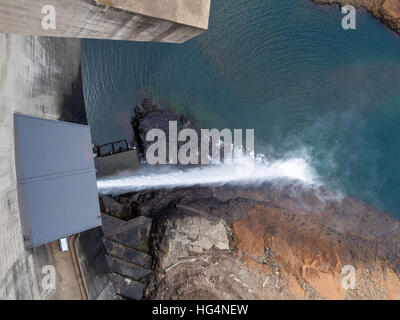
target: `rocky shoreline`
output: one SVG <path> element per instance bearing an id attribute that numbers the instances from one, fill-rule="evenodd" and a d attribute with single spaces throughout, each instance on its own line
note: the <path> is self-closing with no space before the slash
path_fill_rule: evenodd
<path id="1" fill-rule="evenodd" d="M 321 199 L 314 191 L 304 189 L 300 186 L 288 185 L 279 188 L 269 183 L 255 188 L 219 187 L 199 187 L 136 193 L 118 197 L 113 200 L 124 205 L 130 204 L 132 215 L 152 217 L 153 221 L 150 246 L 153 259 L 154 276 L 151 280 L 146 292 L 146 297 L 152 299 L 400 299 L 399 222 L 385 214 L 368 208 L 363 202 L 348 198 L 341 201 Z M 342 268 L 346 265 L 354 266 L 356 273 L 356 289 L 342 289 Z"/>
<path id="2" fill-rule="evenodd" d="M 135 192 L 114 197 L 104 196 L 102 203 L 104 212 L 128 221 L 140 217 L 152 218 L 149 247 L 152 258 L 152 276 L 143 281 L 147 287 L 144 298 L 149 299 L 400 299 L 400 222 L 386 214 L 370 208 L 360 201 L 346 197 L 339 199 L 323 188 L 311 189 L 292 181 L 282 181 L 254 186 L 200 186 L 172 189 Z M 140 106 L 141 117 L 136 117 L 134 128 L 145 128 L 146 119 L 155 110 L 159 125 L 168 120 L 170 115 L 177 116 L 174 112 L 148 100 Z M 355 289 L 349 289 L 343 284 L 346 274 L 342 274 L 345 266 L 355 267 Z M 145 150 L 146 146 L 142 145 L 138 150 Z M 192 124 L 185 119 L 185 125 Z"/>
<path id="3" fill-rule="evenodd" d="M 349 5 L 353 5 L 356 7 L 362 7 L 369 11 L 372 15 L 379 20 L 388 27 L 395 32 L 400 35 L 400 2 L 397 0 L 312 0 L 313 2 L 321 4 L 339 5 L 342 6 Z"/>

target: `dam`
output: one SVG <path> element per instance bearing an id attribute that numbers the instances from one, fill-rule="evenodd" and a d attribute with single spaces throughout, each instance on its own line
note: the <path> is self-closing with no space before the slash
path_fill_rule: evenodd
<path id="1" fill-rule="evenodd" d="M 81 62 L 81 38 L 182 43 L 207 29 L 211 0 L 192 0 L 152 1 L 150 6 L 147 1 L 40 0 L 32 2 L 0 0 L 0 209 L 0 251 L 2 255 L 0 262 L 0 299 L 95 299 L 108 298 L 116 292 L 110 292 L 111 284 L 105 268 L 93 267 L 96 263 L 104 267 L 98 260 L 102 252 L 101 236 L 98 229 L 92 229 L 79 234 L 69 233 L 68 238 L 69 250 L 62 253 L 56 240 L 32 248 L 24 244 L 23 224 L 17 186 L 15 132 L 13 117 L 17 114 L 43 119 L 71 122 L 83 126 L 88 126 L 82 89 Z M 44 29 L 41 22 L 45 16 L 42 12 L 43 6 L 51 6 L 55 9 L 56 29 Z M 42 285 L 43 277 L 47 275 L 48 266 L 53 267 L 56 273 L 56 286 L 50 289 Z M 138 224 L 148 228 L 148 221 Z"/>
<path id="2" fill-rule="evenodd" d="M 397 209 L 400 176 L 397 172 L 400 152 L 397 143 L 400 126 L 398 114 L 400 67 L 398 37 L 363 10 L 357 11 L 357 32 L 341 30 L 341 11 L 336 7 L 318 6 L 307 0 L 270 1 L 254 0 L 213 1 L 209 30 L 182 45 L 177 45 L 206 28 L 202 12 L 207 12 L 209 2 L 185 0 L 92 0 L 36 1 L 33 8 L 24 6 L 30 1 L 0 1 L 0 133 L 0 299 L 28 299 L 137 300 L 138 309 L 145 310 L 152 300 L 209 300 L 332 300 L 400 299 L 400 223 Z M 169 121 L 176 121 L 179 129 L 224 128 L 254 128 L 256 135 L 255 163 L 247 158 L 228 165 L 182 167 L 178 164 L 170 167 L 141 165 L 132 171 L 109 175 L 114 169 L 129 168 L 147 160 L 149 130 L 157 128 L 169 133 Z M 382 207 L 373 204 L 374 198 L 382 201 Z"/>

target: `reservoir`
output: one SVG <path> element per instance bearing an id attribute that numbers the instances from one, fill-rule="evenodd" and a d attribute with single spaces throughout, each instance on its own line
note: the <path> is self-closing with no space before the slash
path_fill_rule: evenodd
<path id="1" fill-rule="evenodd" d="M 255 129 L 255 150 L 276 160 L 294 156 L 304 158 L 327 187 L 363 200 L 371 206 L 389 212 L 400 219 L 400 54 L 400 38 L 363 10 L 357 12 L 357 30 L 343 30 L 341 26 L 342 15 L 338 7 L 318 6 L 307 0 L 265 1 L 218 0 L 212 2 L 209 30 L 184 44 L 171 44 L 94 40 L 83 40 L 82 67 L 85 101 L 94 142 L 100 144 L 123 139 L 132 140 L 131 118 L 134 106 L 145 96 L 151 96 L 184 114 L 205 128 Z"/>

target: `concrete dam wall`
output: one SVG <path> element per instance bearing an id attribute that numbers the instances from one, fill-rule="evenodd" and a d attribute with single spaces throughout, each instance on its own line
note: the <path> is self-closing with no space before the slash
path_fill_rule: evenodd
<path id="1" fill-rule="evenodd" d="M 72 112 L 80 103 L 80 108 L 84 108 L 80 79 L 80 64 L 81 40 L 0 34 L 0 186 L 0 251 L 2 255 L 0 262 L 0 298 L 15 299 L 31 299 L 54 298 L 63 297 L 55 291 L 44 291 L 41 286 L 42 274 L 42 268 L 47 265 L 57 266 L 54 246 L 50 245 L 43 246 L 30 250 L 25 250 L 23 240 L 18 203 L 15 168 L 13 112 L 50 119 L 81 120 L 85 121 L 85 112 Z"/>
<path id="2" fill-rule="evenodd" d="M 158 0 L 154 1 L 142 0 L 129 1 L 113 0 L 40 0 L 30 1 L 28 6 L 24 0 L 0 0 L 0 32 L 19 34 L 32 34 L 44 36 L 129 40 L 144 41 L 150 41 L 180 43 L 186 41 L 207 29 L 210 6 L 210 0 Z M 51 13 L 54 18 L 54 26 L 47 18 Z M 42 21 L 45 21 L 45 27 L 43 27 Z"/>

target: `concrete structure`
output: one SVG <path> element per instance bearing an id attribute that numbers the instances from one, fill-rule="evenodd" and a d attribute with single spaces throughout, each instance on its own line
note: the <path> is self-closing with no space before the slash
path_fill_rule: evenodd
<path id="1" fill-rule="evenodd" d="M 107 144 L 96 146 L 93 151 L 96 156 L 94 160 L 95 161 L 95 165 L 97 177 L 102 177 L 112 175 L 122 171 L 132 171 L 138 169 L 140 165 L 139 159 L 136 150 L 132 148 L 129 144 L 126 139 L 118 141 L 112 142 Z"/>
<path id="2" fill-rule="evenodd" d="M 150 231 L 152 226 L 152 219 L 144 216 L 139 216 L 127 221 L 112 216 L 108 214 L 102 213 L 102 219 L 103 223 L 102 228 L 104 235 L 103 242 L 107 252 L 106 259 L 109 267 L 111 271 L 118 275 L 114 282 L 116 293 L 120 296 L 132 299 L 139 300 L 142 298 L 145 287 L 142 280 L 146 283 L 144 279 L 149 277 L 151 273 L 152 258 L 149 254 Z"/>
<path id="3" fill-rule="evenodd" d="M 211 0 L 80 0 L 39 0 L 31 1 L 17 0 L 0 0 L 0 32 L 16 34 L 30 34 L 46 36 L 109 39 L 168 42 L 179 43 L 184 42 L 206 30 L 208 26 L 209 13 Z M 43 28 L 42 23 L 43 19 L 49 26 L 54 27 L 46 17 L 50 12 L 47 6 L 53 6 L 55 10 L 54 30 Z"/>
<path id="4" fill-rule="evenodd" d="M 81 232 L 101 226 L 101 221 L 95 170 L 91 145 L 92 140 L 89 126 L 84 125 L 14 114 L 15 150 L 19 209 L 22 221 L 25 247 L 30 248 L 39 246 Z"/>
<path id="5" fill-rule="evenodd" d="M 120 153 L 112 155 L 105 157 L 101 157 L 95 158 L 95 165 L 97 172 L 97 177 L 102 177 L 106 176 L 113 175 L 120 171 L 131 170 L 131 171 L 139 168 L 140 164 L 138 159 L 136 150 L 131 150 L 129 151 Z"/>
<path id="6" fill-rule="evenodd" d="M 55 290 L 46 290 L 41 284 L 44 276 L 42 268 L 47 265 L 57 266 L 62 261 L 61 256 L 54 256 L 54 249 L 59 250 L 58 244 L 43 246 L 25 251 L 18 203 L 14 148 L 14 127 L 13 114 L 17 112 L 23 114 L 52 119 L 85 121 L 84 113 L 80 112 L 83 117 L 79 119 L 78 107 L 82 109 L 84 101 L 80 81 L 80 57 L 81 45 L 79 40 L 71 39 L 52 39 L 33 36 L 21 36 L 0 34 L 0 251 L 1 255 L 0 264 L 0 298 L 15 299 L 53 299 L 63 297 L 72 296 L 71 291 L 62 292 L 64 286 L 58 285 Z M 71 253 L 62 253 L 63 258 Z M 69 116 L 73 113 L 74 117 Z"/>
<path id="7" fill-rule="evenodd" d="M 24 246 L 18 201 L 14 146 L 14 130 L 13 113 L 19 113 L 37 117 L 81 123 L 86 123 L 80 68 L 81 60 L 81 43 L 79 39 L 55 38 L 48 37 L 69 37 L 171 42 L 183 42 L 200 33 L 207 27 L 210 0 L 130 0 L 126 1 L 64 0 L 0 0 L 0 31 L 8 34 L 0 34 L 0 255 L 0 299 L 65 299 L 70 298 L 83 299 L 108 298 L 111 285 L 103 270 L 95 269 L 93 265 L 104 265 L 102 246 L 87 248 L 83 245 L 91 239 L 96 243 L 100 243 L 97 239 L 101 239 L 96 229 L 85 232 L 82 242 L 76 237 L 69 238 L 69 251 L 61 252 L 57 241 L 37 248 L 26 250 Z M 46 30 L 42 28 L 42 8 L 46 5 L 53 5 L 56 9 L 56 30 Z M 48 289 L 44 285 L 46 266 L 54 266 L 57 274 L 55 289 Z M 42 35 L 47 37 L 32 36 L 28 34 Z"/>

